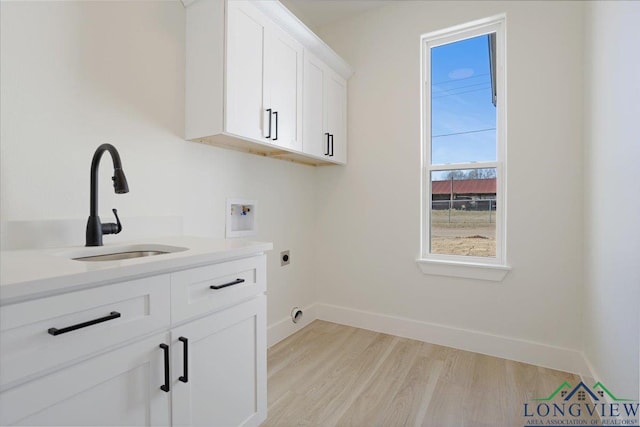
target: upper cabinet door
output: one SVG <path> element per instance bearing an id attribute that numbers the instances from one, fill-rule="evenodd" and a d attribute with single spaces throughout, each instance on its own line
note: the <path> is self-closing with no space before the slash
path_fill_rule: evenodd
<path id="1" fill-rule="evenodd" d="M 325 82 L 326 98 L 325 110 L 326 118 L 326 130 L 330 135 L 330 157 L 335 161 L 339 163 L 346 163 L 347 159 L 347 146 L 346 123 L 347 116 L 346 113 L 347 104 L 346 81 L 330 71 Z"/>
<path id="2" fill-rule="evenodd" d="M 304 67 L 304 141 L 303 148 L 305 153 L 317 157 L 322 158 L 330 162 L 342 164 L 346 163 L 346 82 L 323 62 L 311 54 L 305 53 Z"/>
<path id="3" fill-rule="evenodd" d="M 226 78 L 226 132 L 294 150 L 302 151 L 302 87 L 303 49 L 301 45 L 266 19 L 253 5 L 243 1 L 230 1 L 228 8 L 227 61 Z"/>
<path id="4" fill-rule="evenodd" d="M 269 29 L 266 38 L 264 63 L 265 71 L 265 104 L 271 111 L 271 143 L 293 150 L 302 151 L 302 105 L 303 47 L 281 30 L 274 26 Z"/>
<path id="5" fill-rule="evenodd" d="M 326 129 L 326 123 L 324 107 L 325 103 L 325 78 L 326 73 L 324 63 L 309 54 L 305 54 L 304 71 L 304 115 L 303 138 L 303 152 L 320 157 L 329 155 L 329 135 Z"/>
<path id="6" fill-rule="evenodd" d="M 263 111 L 267 108 L 264 104 L 264 71 L 263 60 L 267 25 L 266 18 L 251 5 L 243 1 L 229 1 L 228 7 L 227 59 L 226 76 L 226 131 L 236 135 L 264 141 L 265 131 L 263 127 Z"/>

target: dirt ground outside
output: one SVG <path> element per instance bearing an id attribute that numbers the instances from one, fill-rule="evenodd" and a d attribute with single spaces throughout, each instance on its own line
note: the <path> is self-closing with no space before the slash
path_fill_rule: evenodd
<path id="1" fill-rule="evenodd" d="M 496 235 L 495 212 L 483 211 L 454 210 L 431 210 L 431 253 L 487 257 L 496 257 Z"/>

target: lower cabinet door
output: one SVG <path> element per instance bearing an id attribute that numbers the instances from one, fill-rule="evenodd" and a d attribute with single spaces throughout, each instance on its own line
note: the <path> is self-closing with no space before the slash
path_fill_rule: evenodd
<path id="1" fill-rule="evenodd" d="M 246 302 L 171 330 L 173 421 L 173 426 L 213 426 L 218 427 L 257 426 L 266 419 L 266 297 L 262 295 Z"/>
<path id="2" fill-rule="evenodd" d="M 165 382 L 164 351 L 159 345 L 167 342 L 167 332 L 89 359 L 12 388 L 0 393 L 0 425 L 58 426 L 167 426 L 170 421 L 170 394 L 159 389 Z"/>

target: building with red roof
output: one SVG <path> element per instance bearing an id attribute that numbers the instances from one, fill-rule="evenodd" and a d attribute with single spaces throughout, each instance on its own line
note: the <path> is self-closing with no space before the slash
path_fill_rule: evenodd
<path id="1" fill-rule="evenodd" d="M 468 179 L 432 181 L 432 201 L 438 203 L 433 203 L 433 209 L 447 209 L 451 207 L 455 209 L 474 209 L 485 210 L 490 208 L 495 210 L 495 205 L 497 182 L 496 178 L 489 178 L 485 179 Z"/>

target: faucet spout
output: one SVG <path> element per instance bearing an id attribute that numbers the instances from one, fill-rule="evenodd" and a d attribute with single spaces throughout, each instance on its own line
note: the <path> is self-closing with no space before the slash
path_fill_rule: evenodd
<path id="1" fill-rule="evenodd" d="M 113 145 L 109 144 L 102 144 L 96 150 L 93 157 L 91 165 L 90 198 L 90 215 L 88 219 L 86 231 L 86 246 L 103 246 L 102 237 L 105 234 L 116 234 L 120 232 L 122 227 L 116 213 L 117 224 L 110 223 L 102 224 L 98 215 L 98 171 L 101 158 L 105 151 L 109 152 L 112 159 L 114 170 L 114 176 L 112 177 L 115 193 L 120 194 L 127 193 L 129 190 L 127 181 L 123 171 L 119 153 Z"/>

